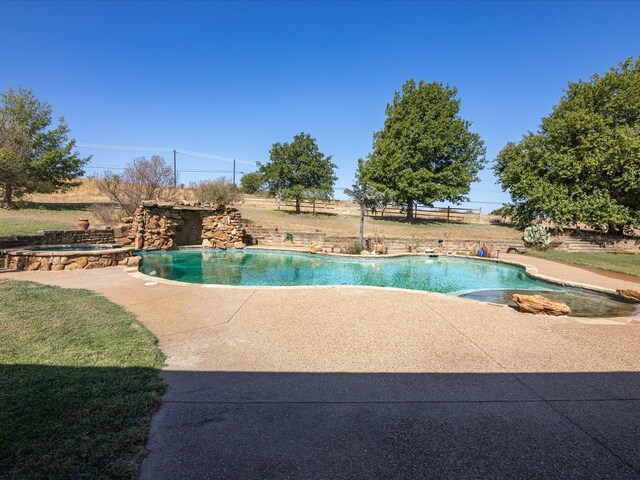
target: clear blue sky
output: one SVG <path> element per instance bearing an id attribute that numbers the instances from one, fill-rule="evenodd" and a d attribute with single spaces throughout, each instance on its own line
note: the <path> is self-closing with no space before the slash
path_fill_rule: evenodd
<path id="1" fill-rule="evenodd" d="M 458 87 L 464 116 L 485 141 L 490 163 L 505 144 L 538 127 L 540 118 L 548 114 L 569 80 L 587 79 L 593 73 L 604 71 L 631 56 L 640 56 L 640 2 L 412 2 L 318 2 L 211 2 L 111 2 L 0 2 L 0 90 L 21 85 L 31 88 L 37 97 L 50 101 L 56 115 L 64 115 L 78 143 L 177 148 L 252 161 L 266 161 L 272 143 L 289 140 L 301 130 L 313 134 L 323 152 L 332 156 L 339 169 L 337 187 L 351 186 L 357 159 L 370 153 L 373 131 L 382 128 L 386 104 L 407 78 L 438 81 Z M 93 155 L 92 166 L 122 166 L 135 156 L 155 153 L 79 147 L 81 154 Z M 477 202 L 502 202 L 508 200 L 487 168 L 469 196 Z M 178 170 L 231 170 L 227 162 L 179 154 Z M 182 183 L 223 173 L 181 173 Z M 238 170 L 251 171 L 252 165 L 238 164 Z M 488 211 L 492 204 L 476 204 Z"/>

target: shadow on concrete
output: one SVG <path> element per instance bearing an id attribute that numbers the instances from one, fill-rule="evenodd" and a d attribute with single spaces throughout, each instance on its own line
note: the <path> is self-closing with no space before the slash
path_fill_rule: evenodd
<path id="1" fill-rule="evenodd" d="M 141 479 L 219 478 L 224 479 L 303 479 L 540 478 L 640 478 L 640 372 L 527 373 L 316 373 L 163 371 L 162 375 L 168 385 L 161 408 L 152 420 L 148 456 L 142 464 Z M 157 369 L 77 368 L 30 365 L 0 365 L 0 477 L 67 478 L 106 468 L 115 436 L 132 432 L 141 416 L 122 413 L 137 404 L 143 413 L 154 400 L 151 393 L 157 386 Z M 51 459 L 70 444 L 73 448 L 70 465 L 53 466 Z M 25 457 L 41 459 L 24 467 Z M 90 456 L 99 448 L 104 454 Z"/>
<path id="2" fill-rule="evenodd" d="M 142 479 L 209 478 L 242 479 L 303 478 L 326 479 L 377 478 L 640 478 L 640 374 L 634 372 L 578 373 L 291 373 L 262 372 L 193 372 L 167 371 L 162 373 L 169 387 L 160 410 L 152 422 L 150 453 L 142 468 Z"/>

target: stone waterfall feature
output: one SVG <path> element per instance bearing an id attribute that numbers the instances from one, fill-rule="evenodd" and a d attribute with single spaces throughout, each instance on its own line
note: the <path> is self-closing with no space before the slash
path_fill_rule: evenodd
<path id="1" fill-rule="evenodd" d="M 117 243 L 133 246 L 137 249 L 147 250 L 160 249 L 169 249 L 187 245 L 199 245 L 224 249 L 245 247 L 245 230 L 242 225 L 242 218 L 240 212 L 235 208 L 219 204 L 176 205 L 172 203 L 150 202 L 143 202 L 131 218 L 126 219 L 124 224 L 114 228 L 114 236 Z"/>

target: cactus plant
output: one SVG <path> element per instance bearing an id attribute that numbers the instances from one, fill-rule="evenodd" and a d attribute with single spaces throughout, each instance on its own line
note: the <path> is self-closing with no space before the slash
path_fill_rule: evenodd
<path id="1" fill-rule="evenodd" d="M 539 249 L 547 249 L 551 239 L 551 235 L 545 227 L 539 224 L 535 224 L 525 228 L 523 238 L 526 246 Z"/>

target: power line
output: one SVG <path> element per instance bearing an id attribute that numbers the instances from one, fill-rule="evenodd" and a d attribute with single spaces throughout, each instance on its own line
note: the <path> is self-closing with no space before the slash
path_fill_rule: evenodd
<path id="1" fill-rule="evenodd" d="M 88 148 L 108 149 L 115 150 L 144 151 L 154 151 L 171 152 L 175 151 L 182 154 L 192 156 L 217 160 L 230 162 L 234 162 L 234 158 L 215 154 L 211 154 L 164 147 L 150 147 L 128 146 L 103 144 L 77 143 L 78 146 Z M 235 159 L 236 163 L 251 165 L 255 166 L 256 162 Z"/>
<path id="2" fill-rule="evenodd" d="M 199 169 L 186 169 L 184 170 L 177 170 L 178 173 L 233 173 L 233 170 L 221 170 Z M 112 170 L 125 170 L 127 167 L 109 166 L 86 166 L 83 168 L 89 169 Z M 246 174 L 246 172 L 241 171 L 236 173 Z"/>
<path id="3" fill-rule="evenodd" d="M 78 146 L 89 148 L 107 149 L 120 150 L 145 151 L 172 151 L 172 148 L 156 147 L 145 147 L 127 146 L 117 145 L 99 144 L 81 143 L 77 143 L 77 147 Z"/>

